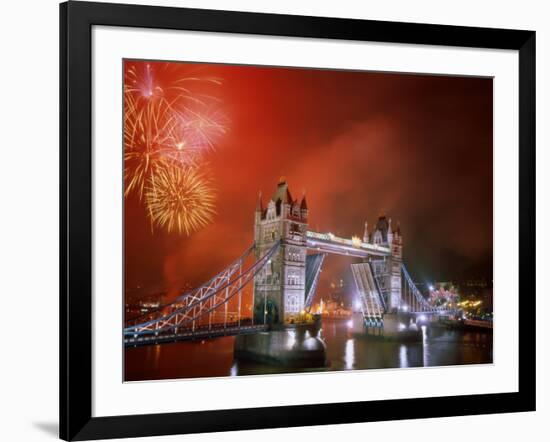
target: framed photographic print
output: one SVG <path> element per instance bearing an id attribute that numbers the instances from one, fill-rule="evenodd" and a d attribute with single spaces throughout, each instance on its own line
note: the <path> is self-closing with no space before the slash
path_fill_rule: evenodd
<path id="1" fill-rule="evenodd" d="M 535 410 L 535 32 L 528 31 L 80 2 L 67 2 L 60 7 L 61 113 L 60 417 L 61 439 L 79 440 Z"/>

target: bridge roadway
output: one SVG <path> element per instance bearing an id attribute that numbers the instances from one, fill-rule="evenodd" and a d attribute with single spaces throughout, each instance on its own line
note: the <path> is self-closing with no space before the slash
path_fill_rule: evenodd
<path id="1" fill-rule="evenodd" d="M 147 335 L 140 335 L 136 337 L 132 336 L 124 338 L 125 347 L 134 347 L 192 340 L 199 340 L 225 336 L 229 336 L 245 334 L 251 334 L 266 331 L 269 326 L 264 324 L 256 325 L 239 325 L 236 323 L 225 326 L 222 324 L 211 325 L 211 329 L 207 326 L 196 327 L 194 331 L 191 329 L 175 333 L 163 333 Z"/>
<path id="2" fill-rule="evenodd" d="M 360 258 L 366 258 L 370 256 L 389 256 L 391 252 L 390 248 L 382 246 L 376 244 L 366 243 L 357 237 L 352 239 L 341 238 L 331 233 L 320 233 L 311 231 L 307 231 L 307 247 L 312 250 L 327 253 L 331 253 Z"/>

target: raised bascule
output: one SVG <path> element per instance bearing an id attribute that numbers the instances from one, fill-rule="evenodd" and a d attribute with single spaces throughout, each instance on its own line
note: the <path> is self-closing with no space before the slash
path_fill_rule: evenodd
<path id="1" fill-rule="evenodd" d="M 388 334 L 403 326 L 395 317 L 406 315 L 408 322 L 419 316 L 450 314 L 445 309 L 431 305 L 414 284 L 403 263 L 403 240 L 399 223 L 394 229 L 390 218 L 381 215 L 370 233 L 366 222 L 363 237 L 342 238 L 330 233 L 316 232 L 308 229 L 309 210 L 305 194 L 299 199 L 294 199 L 285 178 L 281 178 L 273 194 L 264 206 L 260 193 L 254 215 L 254 243 L 237 260 L 199 287 L 183 294 L 169 304 L 161 306 L 157 310 L 126 321 L 124 335 L 125 345 L 143 345 L 189 339 L 255 333 L 295 326 L 303 323 L 311 308 L 322 267 L 326 257 L 333 254 L 355 258 L 359 261 L 350 265 L 356 288 L 356 302 L 360 311 L 359 329 L 369 333 Z M 253 288 L 253 310 L 244 316 L 242 310 L 242 293 L 249 283 Z M 253 265 L 245 265 L 253 256 Z"/>

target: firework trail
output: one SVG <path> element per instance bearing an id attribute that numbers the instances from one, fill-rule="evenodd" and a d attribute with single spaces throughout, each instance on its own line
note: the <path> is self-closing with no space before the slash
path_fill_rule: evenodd
<path id="1" fill-rule="evenodd" d="M 149 99 L 155 97 L 163 96 L 164 92 L 160 86 L 155 85 L 153 78 L 152 66 L 148 63 L 144 65 L 140 63 L 136 65 L 131 65 L 125 72 L 125 93 L 135 93 L 145 99 Z"/>
<path id="2" fill-rule="evenodd" d="M 214 208 L 215 194 L 210 181 L 205 174 L 200 172 L 195 168 L 183 168 L 170 166 L 157 171 L 154 185 L 150 184 L 146 187 L 145 194 L 146 203 L 152 222 L 158 226 L 164 228 L 169 232 L 174 232 L 189 235 L 210 223 L 215 212 Z"/>
<path id="3" fill-rule="evenodd" d="M 132 94 L 135 98 L 136 104 L 140 105 L 147 102 L 161 99 L 169 101 L 170 106 L 186 108 L 194 104 L 201 106 L 213 101 L 217 101 L 214 97 L 207 95 L 194 93 L 189 87 L 194 83 L 210 83 L 214 85 L 221 85 L 221 80 L 213 77 L 178 76 L 176 80 L 172 79 L 177 75 L 177 64 L 167 63 L 160 64 L 155 62 L 155 64 L 139 62 L 137 63 L 130 63 L 128 67 L 125 71 L 124 80 L 124 90 L 125 94 Z"/>
<path id="4" fill-rule="evenodd" d="M 166 138 L 170 131 L 173 117 L 169 107 L 163 100 L 150 102 L 147 106 L 138 107 L 133 96 L 127 96 L 125 106 L 124 126 L 125 192 L 125 197 L 132 191 L 136 190 L 141 200 L 145 184 L 158 168 L 163 166 L 161 154 Z"/>

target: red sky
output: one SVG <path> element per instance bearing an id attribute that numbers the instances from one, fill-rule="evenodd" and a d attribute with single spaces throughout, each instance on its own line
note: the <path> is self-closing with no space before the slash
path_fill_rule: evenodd
<path id="1" fill-rule="evenodd" d="M 172 81 L 180 76 L 216 77 L 223 80 L 222 85 L 196 83 L 192 90 L 220 99 L 218 106 L 228 118 L 228 132 L 218 140 L 215 152 L 207 155 L 217 193 L 216 215 L 213 223 L 188 237 L 151 229 L 143 204 L 132 194 L 125 201 L 125 249 L 126 287 L 130 289 L 140 285 L 143 292 L 198 284 L 222 269 L 250 245 L 253 239 L 254 210 L 259 190 L 266 196 L 271 196 L 281 175 L 285 175 L 295 199 L 306 189 L 310 215 L 310 228 L 346 236 L 362 235 L 365 219 L 372 226 L 381 213 L 401 222 L 405 261 L 416 280 L 435 281 L 482 276 L 492 278 L 492 79 L 280 68 L 174 63 L 168 71 Z M 346 263 L 328 266 L 323 278 L 338 277 Z M 153 72 L 163 69 L 162 63 L 152 63 Z"/>

